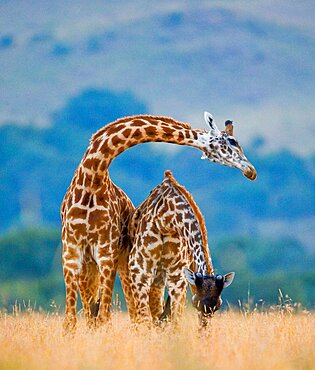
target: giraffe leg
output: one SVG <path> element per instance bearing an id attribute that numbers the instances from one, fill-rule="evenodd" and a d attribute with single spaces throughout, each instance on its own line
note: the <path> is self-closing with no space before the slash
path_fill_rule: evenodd
<path id="1" fill-rule="evenodd" d="M 129 251 L 130 250 L 126 249 L 121 254 L 119 258 L 118 265 L 118 273 L 122 286 L 126 302 L 128 309 L 129 316 L 132 323 L 134 323 L 136 318 L 136 311 L 134 299 L 131 288 L 131 283 L 129 269 L 128 265 L 129 255 Z"/>
<path id="2" fill-rule="evenodd" d="M 121 223 L 121 245 L 120 254 L 118 262 L 118 266 L 117 270 L 124 294 L 128 310 L 130 320 L 133 324 L 135 322 L 136 312 L 133 295 L 131 289 L 131 283 L 128 263 L 129 259 L 129 255 L 132 248 L 128 227 L 129 220 L 134 210 L 134 206 L 130 200 L 122 195 L 120 197 L 121 201 L 122 199 L 121 206 L 122 211 L 121 216 L 122 225 Z M 119 189 L 120 193 L 122 191 Z"/>
<path id="3" fill-rule="evenodd" d="M 149 327 L 151 326 L 152 322 L 149 303 L 149 296 L 151 285 L 153 272 L 156 271 L 157 265 L 161 258 L 162 248 L 163 243 L 159 235 L 158 231 L 152 228 L 145 233 L 139 234 L 134 241 L 132 250 L 131 250 L 128 263 L 129 267 L 132 292 L 136 309 L 136 324 L 143 324 Z"/>
<path id="4" fill-rule="evenodd" d="M 68 271 L 64 271 L 64 275 L 66 292 L 66 305 L 65 316 L 63 324 L 64 334 L 70 332 L 74 333 L 77 321 L 76 316 L 76 306 L 78 290 L 77 275 L 71 271 L 67 270 Z"/>
<path id="5" fill-rule="evenodd" d="M 83 263 L 81 271 L 79 277 L 79 285 L 80 293 L 85 315 L 86 323 L 89 328 L 95 327 L 95 318 L 97 314 L 98 307 L 97 307 L 99 284 L 99 274 L 96 263 L 93 261 L 89 261 L 84 263 Z"/>
<path id="6" fill-rule="evenodd" d="M 142 271 L 138 272 L 137 268 L 131 267 L 130 273 L 132 277 L 131 289 L 133 294 L 136 310 L 136 316 L 135 320 L 136 324 L 142 324 L 150 327 L 152 323 L 151 312 L 150 314 L 149 298 L 150 286 L 151 274 Z"/>
<path id="7" fill-rule="evenodd" d="M 66 296 L 66 305 L 65 316 L 63 324 L 64 334 L 70 332 L 74 333 L 77 321 L 76 316 L 76 307 L 78 292 L 79 263 L 76 263 L 70 260 L 70 263 L 64 262 L 63 265 L 63 271 L 65 284 Z"/>
<path id="8" fill-rule="evenodd" d="M 150 310 L 153 322 L 157 324 L 158 322 L 159 324 L 159 319 L 163 312 L 164 308 L 164 298 L 165 284 L 163 280 L 161 278 L 161 280 L 157 282 L 155 280 L 151 286 L 149 297 L 149 302 Z"/>
<path id="9" fill-rule="evenodd" d="M 152 273 L 143 269 L 140 269 L 138 261 L 144 257 L 140 252 L 136 252 L 131 254 L 129 260 L 129 265 L 131 284 L 131 288 L 132 294 L 134 298 L 134 302 L 136 309 L 136 315 L 135 320 L 136 324 L 143 324 L 149 327 L 151 326 L 152 321 L 150 312 L 149 299 L 150 286 Z"/>
<path id="10" fill-rule="evenodd" d="M 180 318 L 181 318 L 185 301 L 187 290 L 187 281 L 183 273 L 184 269 L 185 263 L 180 263 L 176 262 L 170 268 L 167 274 L 167 278 L 168 292 L 170 297 L 171 303 L 171 320 L 174 325 L 178 326 Z"/>
<path id="11" fill-rule="evenodd" d="M 187 290 L 186 288 L 180 288 L 180 289 L 176 286 L 171 285 L 169 289 L 169 293 L 171 302 L 171 321 L 174 326 L 178 326 L 181 317 L 183 312 L 183 309 L 185 302 Z M 184 279 L 182 281 L 178 281 L 183 287 L 188 285 Z"/>
<path id="12" fill-rule="evenodd" d="M 109 321 L 110 317 L 110 310 L 113 290 L 116 273 L 117 269 L 118 261 L 118 256 L 119 248 L 108 248 L 108 246 L 105 246 L 99 249 L 99 256 L 98 260 L 99 262 L 100 284 L 100 294 L 99 307 L 97 319 L 97 324 L 101 325 Z"/>

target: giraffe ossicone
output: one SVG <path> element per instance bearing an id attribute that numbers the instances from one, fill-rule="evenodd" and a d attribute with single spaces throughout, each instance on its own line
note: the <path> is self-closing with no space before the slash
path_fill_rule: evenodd
<path id="1" fill-rule="evenodd" d="M 61 205 L 63 254 L 62 252 L 63 271 L 66 291 L 66 311 L 64 321 L 64 331 L 74 330 L 76 323 L 76 304 L 79 290 L 88 326 L 101 324 L 109 320 L 112 295 L 115 277 L 117 270 L 121 281 L 130 314 L 136 312 L 131 294 L 127 260 L 130 247 L 128 237 L 127 226 L 134 207 L 127 195 L 110 179 L 108 168 L 111 162 L 121 153 L 131 147 L 146 142 L 167 142 L 180 145 L 186 145 L 198 148 L 206 154 L 207 158 L 215 162 L 238 168 L 252 181 L 256 176 L 256 171 L 244 155 L 240 147 L 228 143 L 229 135 L 225 132 L 210 131 L 194 129 L 189 125 L 163 116 L 140 115 L 122 118 L 103 127 L 92 136 L 90 143 L 75 173 Z M 95 316 L 95 307 L 99 307 L 96 320 Z"/>

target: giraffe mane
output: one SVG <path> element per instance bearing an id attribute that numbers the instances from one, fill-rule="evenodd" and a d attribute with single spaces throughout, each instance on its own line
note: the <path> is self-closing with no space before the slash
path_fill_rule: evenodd
<path id="1" fill-rule="evenodd" d="M 172 118 L 163 116 L 145 115 L 135 115 L 133 116 L 129 116 L 121 118 L 108 124 L 104 126 L 100 129 L 91 137 L 90 142 L 94 141 L 104 134 L 106 131 L 114 126 L 128 122 L 133 120 L 138 119 L 152 120 L 151 124 L 157 123 L 153 121 L 161 121 L 170 124 L 175 124 L 185 129 L 192 129 L 192 127 L 188 124 L 183 122 L 177 121 Z"/>
<path id="2" fill-rule="evenodd" d="M 169 179 L 172 183 L 184 196 L 192 208 L 201 229 L 202 236 L 203 242 L 203 246 L 205 257 L 207 261 L 210 261 L 210 257 L 208 248 L 207 247 L 208 245 L 207 232 L 204 218 L 199 208 L 195 202 L 192 196 L 185 187 L 181 185 L 177 182 L 173 176 L 171 171 L 170 170 L 166 170 L 164 176 Z"/>

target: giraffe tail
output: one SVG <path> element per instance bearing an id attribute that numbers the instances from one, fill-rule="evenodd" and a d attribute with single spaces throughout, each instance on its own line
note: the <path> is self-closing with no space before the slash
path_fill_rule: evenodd
<path id="1" fill-rule="evenodd" d="M 161 322 L 165 321 L 169 321 L 171 317 L 171 303 L 170 296 L 168 295 L 164 308 L 164 309 L 162 313 L 159 318 L 160 323 Z"/>

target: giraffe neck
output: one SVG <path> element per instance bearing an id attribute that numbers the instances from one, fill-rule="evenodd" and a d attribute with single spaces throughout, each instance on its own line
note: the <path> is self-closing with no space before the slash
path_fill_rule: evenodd
<path id="1" fill-rule="evenodd" d="M 193 235 L 189 236 L 188 241 L 189 250 L 192 256 L 192 261 L 191 261 L 194 266 L 194 270 L 199 272 L 203 274 L 203 275 L 208 274 L 212 274 L 213 272 L 212 260 L 209 254 L 205 252 L 208 248 L 208 244 L 204 244 L 203 240 L 203 236 L 200 229 Z M 192 225 L 199 222 L 195 220 Z M 194 230 L 197 225 L 193 226 Z"/>
<path id="2" fill-rule="evenodd" d="M 101 129 L 95 134 L 91 138 L 90 144 L 81 162 L 80 166 L 83 171 L 88 174 L 86 175 L 94 178 L 90 180 L 97 187 L 101 181 L 108 179 L 108 168 L 113 159 L 130 147 L 147 142 L 165 142 L 196 147 L 202 150 L 205 144 L 206 137 L 209 132 L 202 130 L 194 130 L 187 124 L 176 121 L 170 118 L 144 115 L 123 118 L 108 125 Z"/>
<path id="3" fill-rule="evenodd" d="M 186 204 L 188 205 L 183 208 L 187 211 L 183 213 L 182 225 L 179 226 L 183 230 L 184 236 L 188 242 L 189 251 L 192 257 L 192 262 L 194 270 L 206 274 L 213 274 L 214 271 L 211 257 L 208 246 L 207 232 L 204 219 L 199 208 L 186 188 L 180 185 L 175 179 L 170 171 L 166 171 L 165 176 L 180 193 L 184 198 Z"/>

